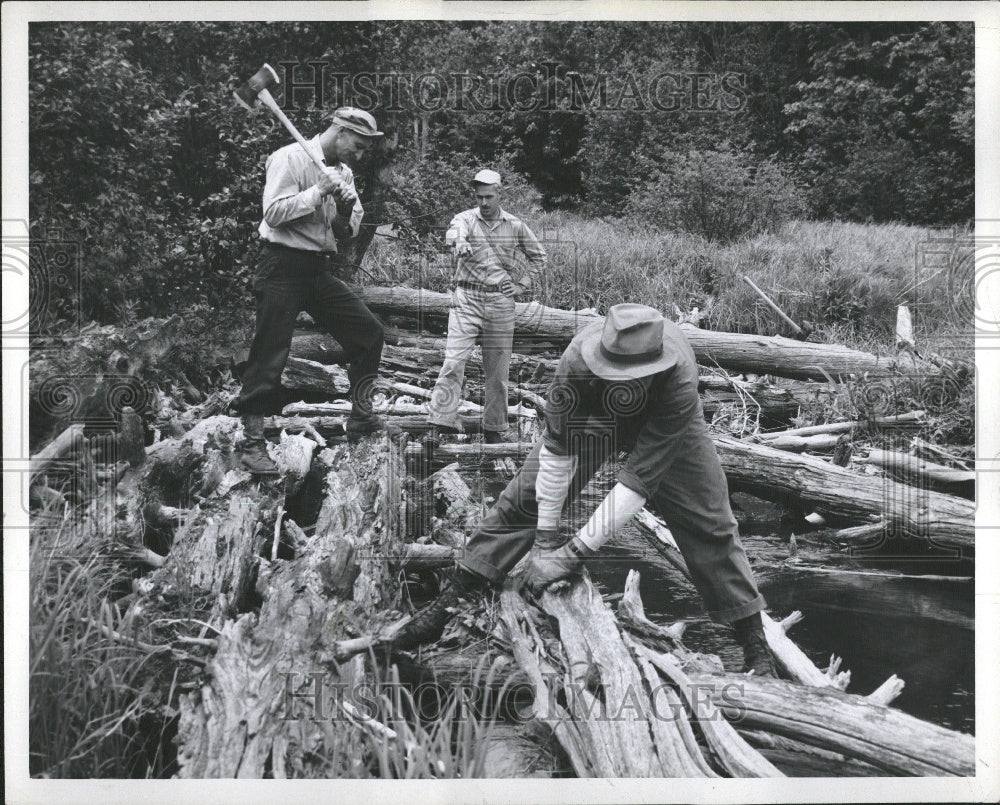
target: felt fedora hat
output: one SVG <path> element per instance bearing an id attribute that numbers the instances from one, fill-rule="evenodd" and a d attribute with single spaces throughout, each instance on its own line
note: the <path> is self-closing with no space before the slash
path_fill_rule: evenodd
<path id="1" fill-rule="evenodd" d="M 611 307 L 603 322 L 596 322 L 580 332 L 580 349 L 584 362 L 599 377 L 609 380 L 625 380 L 643 377 L 673 368 L 677 361 L 677 354 L 665 335 L 664 318 L 658 310 L 641 304 L 624 303 Z"/>

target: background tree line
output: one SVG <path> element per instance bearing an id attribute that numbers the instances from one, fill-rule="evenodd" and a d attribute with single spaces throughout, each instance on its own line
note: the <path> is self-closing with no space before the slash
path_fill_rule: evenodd
<path id="1" fill-rule="evenodd" d="M 488 163 L 506 171 L 520 203 L 695 234 L 723 242 L 765 231 L 792 217 L 947 226 L 973 219 L 974 58 L 972 23 L 620 23 L 381 22 L 377 23 L 34 23 L 30 30 L 30 211 L 33 234 L 41 243 L 54 234 L 79 244 L 83 273 L 80 293 L 44 282 L 48 313 L 67 317 L 79 301 L 84 317 L 107 322 L 201 306 L 207 311 L 245 310 L 266 156 L 291 138 L 265 113 L 250 115 L 232 101 L 231 89 L 266 62 L 298 62 L 297 81 L 309 81 L 311 61 L 325 63 L 321 109 L 300 89 L 292 116 L 307 137 L 324 127 L 327 113 L 343 100 L 336 73 L 460 74 L 506 81 L 521 73 L 538 77 L 518 84 L 515 108 L 457 109 L 453 97 L 438 107 L 406 97 L 391 105 L 384 96 L 372 110 L 394 144 L 394 177 L 388 198 L 369 210 L 368 225 L 396 221 L 407 236 L 424 237 L 462 205 L 470 168 Z M 630 89 L 664 73 L 739 76 L 737 109 L 655 108 Z M 551 98 L 575 79 L 587 91 L 602 74 L 617 104 L 551 105 Z M 45 278 L 44 249 L 31 268 Z"/>

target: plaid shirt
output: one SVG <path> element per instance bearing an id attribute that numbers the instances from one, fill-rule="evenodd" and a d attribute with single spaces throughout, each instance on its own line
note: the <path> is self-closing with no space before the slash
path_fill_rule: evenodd
<path id="1" fill-rule="evenodd" d="M 471 253 L 459 256 L 455 280 L 482 284 L 495 285 L 507 279 L 513 280 L 524 289 L 530 288 L 537 280 L 546 263 L 546 253 L 531 229 L 518 218 L 502 210 L 497 220 L 487 222 L 476 207 L 457 214 L 450 223 L 449 229 L 454 231 L 459 243 L 468 242 L 472 247 Z M 527 267 L 520 280 L 514 280 L 513 274 L 518 264 L 519 251 L 527 258 Z"/>
<path id="2" fill-rule="evenodd" d="M 265 241 L 309 251 L 338 251 L 331 225 L 337 216 L 336 205 L 333 195 L 322 196 L 315 186 L 321 172 L 297 142 L 271 153 L 266 164 L 266 181 L 263 197 L 263 219 L 257 230 Z M 359 199 L 354 205 L 349 224 L 352 237 L 357 237 L 364 211 Z M 347 184 L 354 190 L 354 177 L 350 168 L 341 163 L 338 167 Z M 307 142 L 312 152 L 323 158 L 318 135 Z"/>

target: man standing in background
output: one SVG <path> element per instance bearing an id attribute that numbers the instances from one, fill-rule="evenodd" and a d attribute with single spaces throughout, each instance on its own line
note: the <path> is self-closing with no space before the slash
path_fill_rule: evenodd
<path id="1" fill-rule="evenodd" d="M 449 321 L 445 358 L 430 402 L 431 442 L 437 442 L 440 433 L 459 433 L 458 415 L 465 365 L 477 339 L 481 337 L 484 377 L 483 433 L 486 443 L 502 442 L 507 428 L 507 382 L 513 342 L 515 297 L 533 287 L 546 263 L 546 253 L 529 227 L 500 206 L 501 177 L 495 170 L 478 171 L 472 183 L 478 206 L 455 215 L 449 227 L 448 239 L 454 242 L 457 264 Z M 518 250 L 528 259 L 528 269 L 516 283 L 513 277 Z"/>
<path id="2" fill-rule="evenodd" d="M 266 163 L 266 183 L 263 195 L 263 218 L 258 230 L 264 243 L 253 288 L 257 302 L 256 331 L 242 379 L 243 387 L 234 405 L 244 418 L 245 442 L 242 461 L 255 475 L 277 475 L 277 468 L 266 452 L 263 428 L 263 415 L 275 413 L 279 405 L 280 379 L 288 358 L 296 317 L 304 309 L 343 347 L 349 358 L 352 410 L 345 428 L 350 439 L 385 428 L 383 421 L 372 413 L 372 396 L 383 345 L 383 327 L 357 295 L 333 274 L 338 240 L 343 244 L 357 236 L 364 212 L 356 191 L 350 163 L 356 163 L 381 134 L 371 114 L 348 106 L 336 109 L 328 128 L 308 142 L 309 148 L 327 163 L 322 171 L 296 142 L 271 154 Z"/>

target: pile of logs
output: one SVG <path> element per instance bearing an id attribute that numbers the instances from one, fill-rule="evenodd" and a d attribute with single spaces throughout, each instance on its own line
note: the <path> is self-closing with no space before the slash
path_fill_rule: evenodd
<path id="1" fill-rule="evenodd" d="M 775 777 L 805 769 L 832 775 L 974 775 L 973 738 L 921 721 L 889 706 L 903 685 L 895 676 L 868 696 L 845 692 L 850 677 L 833 658 L 828 669 L 817 669 L 786 634 L 798 616 L 767 622 L 768 641 L 786 679 L 766 680 L 726 673 L 718 658 L 691 652 L 682 643 L 683 627 L 656 624 L 646 618 L 633 572 L 614 611 L 586 575 L 529 603 L 519 592 L 516 571 L 497 600 L 474 600 L 437 646 L 413 655 L 391 653 L 391 637 L 410 610 L 404 576 L 421 576 L 453 559 L 484 510 L 467 483 L 471 473 L 509 475 L 537 436 L 545 416 L 542 398 L 556 357 L 518 352 L 512 364 L 510 421 L 520 440 L 494 446 L 462 441 L 435 449 L 431 467 L 422 446 L 375 436 L 351 445 L 343 437 L 347 384 L 338 346 L 307 330 L 296 337 L 283 383 L 329 401 L 295 403 L 267 422 L 281 478 L 256 482 L 239 466 L 240 420 L 220 414 L 203 419 L 185 434 L 137 447 L 134 411 L 126 415 L 119 451 L 123 465 L 96 477 L 77 540 L 113 548 L 145 569 L 119 604 L 153 616 L 175 601 L 199 602 L 190 633 L 178 634 L 179 656 L 198 656 L 200 676 L 182 695 L 176 744 L 181 777 L 335 777 L 383 771 L 388 762 L 396 772 L 444 774 L 409 737 L 391 690 L 398 681 L 433 678 L 443 689 L 486 688 L 511 706 L 527 695 L 523 718 L 500 720 L 477 760 L 476 773 L 521 776 L 570 771 L 578 776 Z M 825 433 L 791 432 L 754 441 L 714 437 L 732 486 L 870 527 L 872 520 L 970 552 L 974 542 L 972 501 L 857 471 L 799 451 L 799 440 L 852 431 L 848 423 Z M 798 380 L 901 368 L 855 351 L 793 341 L 693 331 L 688 333 L 705 363 L 753 374 L 778 374 Z M 441 349 L 420 336 L 390 330 L 378 408 L 409 435 L 427 428 L 425 404 L 440 366 Z M 706 372 L 701 385 L 706 407 L 739 404 L 763 418 L 787 422 L 796 413 L 795 388 Z M 559 346 L 590 318 L 583 314 L 518 305 L 519 332 Z M 376 310 L 434 322 L 447 313 L 436 294 L 369 288 L 363 294 Z M 34 458 L 39 489 L 56 461 L 88 452 L 73 428 Z M 637 520 L 644 536 L 683 574 L 686 570 L 667 529 L 647 512 Z M 465 433 L 476 433 L 482 409 L 471 400 L 461 409 Z M 360 689 L 380 691 L 363 707 L 339 694 Z M 900 462 L 871 451 L 868 462 L 892 469 Z M 878 423 L 883 427 L 913 427 L 919 415 Z M 467 372 L 473 387 L 481 377 L 474 357 Z"/>

